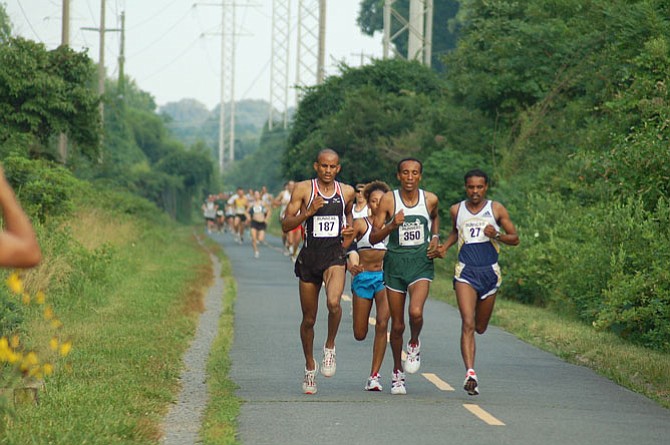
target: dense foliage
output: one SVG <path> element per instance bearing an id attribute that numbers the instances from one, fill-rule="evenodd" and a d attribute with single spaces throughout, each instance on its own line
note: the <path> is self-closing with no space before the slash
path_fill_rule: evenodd
<path id="1" fill-rule="evenodd" d="M 667 235 L 669 196 L 668 182 L 670 154 L 667 82 L 670 78 L 670 26 L 667 2 L 658 1 L 493 1 L 463 0 L 459 17 L 462 36 L 458 47 L 446 60 L 453 69 L 447 77 L 455 101 L 481 111 L 496 121 L 502 134 L 498 147 L 500 157 L 495 174 L 499 184 L 496 193 L 509 203 L 522 235 L 522 248 L 505 251 L 507 270 L 506 296 L 571 312 L 600 329 L 611 329 L 626 338 L 655 348 L 670 350 L 669 297 L 665 265 L 670 258 L 670 240 Z"/>

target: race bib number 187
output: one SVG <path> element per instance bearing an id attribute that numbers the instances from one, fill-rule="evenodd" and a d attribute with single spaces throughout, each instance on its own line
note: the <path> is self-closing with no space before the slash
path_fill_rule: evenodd
<path id="1" fill-rule="evenodd" d="M 339 234 L 339 225 L 340 223 L 339 216 L 335 215 L 323 215 L 321 216 L 314 216 L 313 223 L 313 236 L 316 238 L 337 237 Z"/>

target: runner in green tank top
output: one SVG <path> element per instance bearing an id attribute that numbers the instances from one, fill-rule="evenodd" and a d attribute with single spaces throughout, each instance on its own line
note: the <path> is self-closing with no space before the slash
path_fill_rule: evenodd
<path id="1" fill-rule="evenodd" d="M 405 158 L 398 163 L 397 176 L 401 189 L 385 193 L 374 220 L 370 243 L 376 243 L 389 236 L 388 250 L 384 258 L 384 278 L 392 321 L 390 339 L 394 364 L 391 390 L 391 394 L 406 394 L 405 381 L 405 372 L 416 373 L 420 366 L 420 344 L 419 337 L 423 324 L 423 310 L 434 274 L 433 259 L 440 256 L 441 251 L 437 249 L 439 242 L 439 230 L 438 199 L 436 194 L 419 189 L 422 173 L 422 162 L 413 158 Z M 408 292 L 410 297 L 409 310 L 410 337 L 407 347 L 407 359 L 403 368 L 401 357 L 403 343 L 405 302 Z"/>

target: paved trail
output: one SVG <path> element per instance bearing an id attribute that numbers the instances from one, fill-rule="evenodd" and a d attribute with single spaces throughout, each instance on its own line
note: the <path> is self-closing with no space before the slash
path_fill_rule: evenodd
<path id="1" fill-rule="evenodd" d="M 560 444 L 647 445 L 667 443 L 670 432 L 670 412 L 645 398 L 620 387 L 585 368 L 568 364 L 551 355 L 537 349 L 494 327 L 478 339 L 478 372 L 481 382 L 482 395 L 470 398 L 461 388 L 464 373 L 458 347 L 460 323 L 457 311 L 449 305 L 429 299 L 425 309 L 425 322 L 422 337 L 422 365 L 419 373 L 407 376 L 407 396 L 391 396 L 389 392 L 391 367 L 389 347 L 382 369 L 384 392 L 373 393 L 362 391 L 370 366 L 372 330 L 364 342 L 354 341 L 348 301 L 343 301 L 343 318 L 337 340 L 337 374 L 331 378 L 317 377 L 318 393 L 312 396 L 302 395 L 301 388 L 304 363 L 299 337 L 300 312 L 297 287 L 290 260 L 281 253 L 279 239 L 269 236 L 271 247 L 263 246 L 260 259 L 254 259 L 249 241 L 239 246 L 229 235 L 215 235 L 232 264 L 238 290 L 235 312 L 235 338 L 231 353 L 232 362 L 231 377 L 239 386 L 238 394 L 244 402 L 239 419 L 239 441 L 245 445 L 280 444 L 375 444 L 379 443 L 434 444 Z M 315 335 L 315 345 L 318 351 L 325 339 L 326 323 L 325 299 L 322 295 Z"/>

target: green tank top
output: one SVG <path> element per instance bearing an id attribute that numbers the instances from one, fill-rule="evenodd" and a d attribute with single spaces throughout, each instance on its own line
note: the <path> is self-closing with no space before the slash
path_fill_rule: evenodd
<path id="1" fill-rule="evenodd" d="M 415 254 L 419 252 L 426 252 L 431 238 L 431 232 L 432 222 L 426 204 L 425 194 L 424 190 L 419 189 L 419 199 L 416 205 L 410 207 L 406 206 L 402 200 L 398 190 L 394 190 L 394 215 L 401 210 L 404 210 L 405 220 L 403 224 L 389 234 L 389 240 L 387 246 L 389 254 Z"/>

